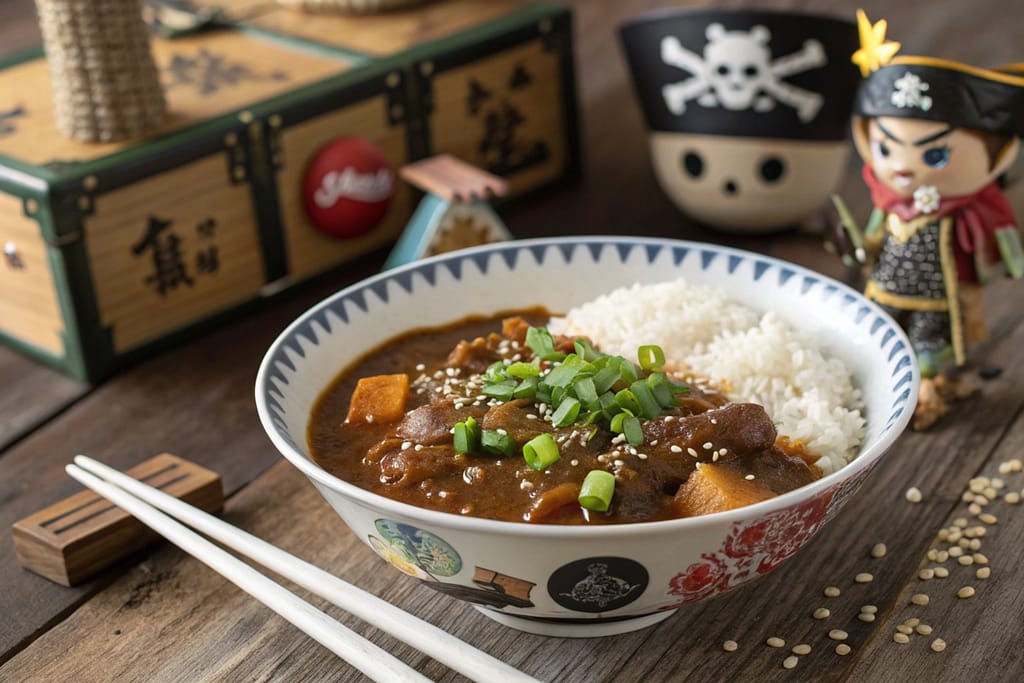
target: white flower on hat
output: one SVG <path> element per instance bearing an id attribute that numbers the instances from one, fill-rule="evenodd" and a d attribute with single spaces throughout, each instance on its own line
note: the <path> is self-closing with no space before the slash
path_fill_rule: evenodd
<path id="1" fill-rule="evenodd" d="M 929 186 L 920 186 L 913 192 L 914 208 L 922 214 L 931 214 L 938 210 L 941 198 L 936 186 L 927 185 Z"/>
<path id="2" fill-rule="evenodd" d="M 895 89 L 892 93 L 890 99 L 893 105 L 900 108 L 916 108 L 926 111 L 930 110 L 932 103 L 932 98 L 924 94 L 930 89 L 929 83 L 925 82 L 917 75 L 908 71 L 893 83 Z"/>

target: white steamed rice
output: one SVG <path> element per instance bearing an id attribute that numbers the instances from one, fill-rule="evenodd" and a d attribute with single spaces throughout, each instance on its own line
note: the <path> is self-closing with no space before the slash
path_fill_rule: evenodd
<path id="1" fill-rule="evenodd" d="M 819 457 L 817 464 L 826 475 L 851 460 L 866 433 L 860 391 L 854 386 L 849 371 L 841 361 L 823 354 L 814 343 L 773 313 L 761 314 L 729 298 L 722 290 L 677 281 L 621 288 L 569 311 L 564 318 L 551 320 L 552 332 L 589 336 L 604 352 L 635 359 L 638 345 L 659 344 L 665 352 L 667 363 L 692 376 L 705 378 L 731 400 L 762 404 L 775 423 L 780 434 L 804 443 L 809 452 Z"/>

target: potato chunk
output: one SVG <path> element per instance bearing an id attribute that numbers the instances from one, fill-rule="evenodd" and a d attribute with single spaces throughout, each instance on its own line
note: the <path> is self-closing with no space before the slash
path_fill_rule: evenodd
<path id="1" fill-rule="evenodd" d="M 702 515 L 734 509 L 772 498 L 776 495 L 753 480 L 747 480 L 741 472 L 729 466 L 702 463 L 679 488 L 675 495 L 675 502 L 680 515 L 686 517 Z"/>
<path id="2" fill-rule="evenodd" d="M 365 422 L 390 423 L 401 419 L 405 412 L 405 406 L 409 391 L 409 380 L 407 374 L 390 374 L 373 376 L 360 379 L 352 395 L 346 421 L 350 423 Z"/>

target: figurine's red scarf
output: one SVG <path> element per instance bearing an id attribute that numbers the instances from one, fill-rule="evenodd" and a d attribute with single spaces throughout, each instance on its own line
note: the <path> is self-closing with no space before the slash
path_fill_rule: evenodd
<path id="1" fill-rule="evenodd" d="M 978 281 L 977 267 L 997 263 L 1000 257 L 994 233 L 1001 228 L 1017 228 L 1017 223 L 1012 207 L 994 181 L 974 194 L 954 197 L 941 197 L 935 217 L 953 216 L 954 222 L 954 249 L 959 279 L 963 281 L 974 282 Z M 922 215 L 915 207 L 913 198 L 900 196 L 876 178 L 870 166 L 865 164 L 862 171 L 863 178 L 870 190 L 873 204 L 887 213 L 894 213 L 905 222 Z"/>

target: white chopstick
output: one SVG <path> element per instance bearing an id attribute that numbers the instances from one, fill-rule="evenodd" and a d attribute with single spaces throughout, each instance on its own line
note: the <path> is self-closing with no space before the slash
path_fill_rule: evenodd
<path id="1" fill-rule="evenodd" d="M 379 647 L 368 641 L 226 552 L 132 495 L 74 465 L 68 465 L 65 470 L 72 477 L 125 510 L 178 546 L 206 564 L 374 680 L 382 682 L 393 681 L 426 682 L 430 680 Z"/>
<path id="2" fill-rule="evenodd" d="M 149 507 L 154 506 L 223 544 L 384 631 L 473 680 L 483 683 L 538 683 L 535 679 L 429 623 L 418 618 L 367 592 L 238 528 L 90 458 L 80 455 L 74 459 L 77 466 L 100 477 L 118 493 L 129 492 L 133 501 L 141 504 L 171 524 L 180 527 L 176 522 Z M 164 532 L 104 492 L 97 491 L 139 518 L 160 533 Z M 283 591 L 280 587 L 225 552 L 227 557 Z M 198 555 L 168 536 L 170 540 L 205 562 L 205 555 Z M 199 541 L 216 548 L 197 535 Z M 258 599 L 262 597 L 249 591 Z M 196 535 L 182 528 L 187 534 Z"/>

